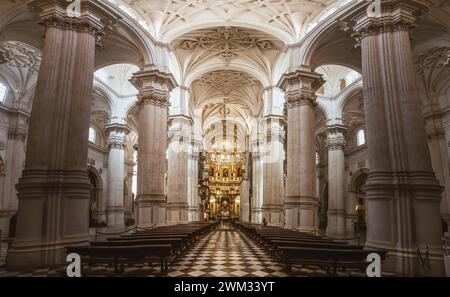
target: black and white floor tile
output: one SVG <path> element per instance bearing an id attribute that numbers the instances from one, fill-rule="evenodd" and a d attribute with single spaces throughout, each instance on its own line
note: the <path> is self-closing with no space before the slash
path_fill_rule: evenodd
<path id="1" fill-rule="evenodd" d="M 197 244 L 182 257 L 180 261 L 174 263 L 168 275 L 175 277 L 275 277 L 284 277 L 289 275 L 277 260 L 265 252 L 260 246 L 240 232 L 228 224 L 223 224 L 216 230 L 200 240 Z"/>
<path id="2" fill-rule="evenodd" d="M 286 271 L 278 260 L 269 254 L 259 245 L 240 231 L 234 228 L 229 224 L 222 224 L 218 228 L 199 240 L 193 247 L 172 264 L 168 272 L 168 277 L 274 277 L 299 276 L 327 276 L 325 270 L 311 266 L 299 268 L 295 268 L 290 272 Z M 0 266 L 0 277 L 62 277 L 66 275 L 66 267 L 60 267 L 49 269 L 47 268 L 29 271 L 9 271 Z M 126 265 L 120 276 L 148 276 L 153 277 L 159 275 L 159 265 L 149 266 L 145 264 Z M 106 265 L 97 265 L 92 267 L 84 266 L 84 272 L 91 276 L 115 276 L 113 267 Z M 337 276 L 349 276 L 364 277 L 363 272 L 338 271 Z"/>

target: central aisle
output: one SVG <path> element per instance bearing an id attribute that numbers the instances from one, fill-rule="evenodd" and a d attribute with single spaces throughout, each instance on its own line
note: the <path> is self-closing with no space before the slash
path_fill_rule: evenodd
<path id="1" fill-rule="evenodd" d="M 279 262 L 253 241 L 242 233 L 233 228 L 230 224 L 225 223 L 200 240 L 186 255 L 182 256 L 178 262 L 174 263 L 168 275 L 175 277 L 270 277 L 282 277 L 288 275 Z"/>

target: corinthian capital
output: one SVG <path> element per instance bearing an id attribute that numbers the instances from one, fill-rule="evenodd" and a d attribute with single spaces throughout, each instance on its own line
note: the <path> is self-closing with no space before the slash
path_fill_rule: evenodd
<path id="1" fill-rule="evenodd" d="M 79 2 L 62 0 L 29 0 L 27 4 L 30 10 L 38 14 L 42 21 L 41 23 L 47 27 L 54 27 L 81 32 L 86 32 L 94 35 L 98 37 L 110 32 L 113 24 L 117 22 L 121 17 L 111 8 L 111 6 L 101 1 L 93 0 L 76 0 Z"/>
<path id="2" fill-rule="evenodd" d="M 354 24 L 353 29 L 362 38 L 368 35 L 376 34 L 388 31 L 407 30 L 415 26 L 416 22 L 423 14 L 427 12 L 430 5 L 429 0 L 379 0 L 381 3 L 379 7 L 379 11 L 373 15 L 369 14 L 366 9 L 359 12 L 352 20 Z"/>
<path id="3" fill-rule="evenodd" d="M 161 71 L 155 67 L 149 64 L 143 71 L 137 72 L 133 75 L 130 81 L 139 91 L 138 98 L 138 104 L 144 105 L 145 104 L 150 104 L 158 106 L 167 108 L 170 104 L 169 102 L 170 98 L 170 93 L 177 85 L 175 79 L 171 73 L 166 73 Z"/>
<path id="4" fill-rule="evenodd" d="M 284 74 L 278 84 L 278 87 L 285 90 L 286 94 L 286 107 L 289 108 L 302 105 L 308 105 L 315 106 L 317 105 L 315 92 L 317 91 L 324 82 L 322 75 L 319 74 L 312 71 L 310 67 L 302 66 L 294 72 Z"/>
<path id="5" fill-rule="evenodd" d="M 125 149 L 126 147 L 126 137 L 130 131 L 129 127 L 127 125 L 123 124 L 116 123 L 112 123 L 105 126 L 105 129 L 108 135 L 107 144 L 110 149 Z"/>

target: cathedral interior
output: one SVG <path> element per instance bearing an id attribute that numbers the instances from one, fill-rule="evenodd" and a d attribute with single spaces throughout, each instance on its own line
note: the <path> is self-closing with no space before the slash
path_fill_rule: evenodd
<path id="1" fill-rule="evenodd" d="M 444 0 L 138 0 L 0 0 L 0 276 L 66 276 L 67 254 L 79 254 L 85 275 L 256 277 L 313 276 L 366 277 L 367 255 L 377 252 L 382 262 L 382 276 L 450 276 L 450 70 L 450 1 Z"/>

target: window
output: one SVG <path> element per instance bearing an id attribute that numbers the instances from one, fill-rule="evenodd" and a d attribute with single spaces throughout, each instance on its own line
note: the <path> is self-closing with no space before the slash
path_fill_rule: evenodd
<path id="1" fill-rule="evenodd" d="M 317 166 L 320 162 L 320 157 L 318 152 L 316 152 L 316 164 Z"/>
<path id="2" fill-rule="evenodd" d="M 357 132 L 357 146 L 360 146 L 365 144 L 365 133 L 363 129 L 362 129 Z"/>
<path id="3" fill-rule="evenodd" d="M 8 89 L 6 85 L 0 82 L 0 103 L 3 103 L 5 101 Z"/>
<path id="4" fill-rule="evenodd" d="M 96 132 L 94 128 L 90 127 L 89 130 L 89 136 L 88 138 L 89 142 L 94 143 L 95 143 L 96 139 Z"/>

